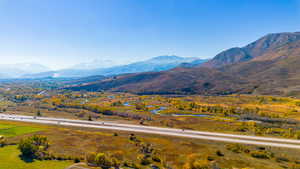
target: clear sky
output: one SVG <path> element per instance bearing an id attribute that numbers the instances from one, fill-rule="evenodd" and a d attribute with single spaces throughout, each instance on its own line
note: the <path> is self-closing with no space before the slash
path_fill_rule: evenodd
<path id="1" fill-rule="evenodd" d="M 232 47 L 245 45 L 268 33 L 300 31 L 300 0 L 0 0 L 0 55 L 1 63 L 10 63 L 31 62 L 40 63 L 55 69 L 67 67 L 77 63 L 89 61 L 95 59 L 110 59 L 116 62 L 125 63 L 161 55 L 172 55 L 208 58 L 212 57 L 222 50 Z"/>

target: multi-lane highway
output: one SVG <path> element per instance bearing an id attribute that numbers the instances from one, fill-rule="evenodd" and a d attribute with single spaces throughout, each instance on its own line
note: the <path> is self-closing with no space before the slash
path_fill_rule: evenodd
<path id="1" fill-rule="evenodd" d="M 188 138 L 208 140 L 214 141 L 225 142 L 237 143 L 257 145 L 264 146 L 270 146 L 288 148 L 293 148 L 300 149 L 300 140 L 285 139 L 265 137 L 252 136 L 229 134 L 223 133 L 209 132 L 189 130 L 184 130 L 180 129 L 157 127 L 140 125 L 126 124 L 122 124 L 114 122 L 102 121 L 92 121 L 76 120 L 57 118 L 28 116 L 7 114 L 0 114 L 0 120 L 22 121 L 23 122 L 38 123 L 54 125 L 59 125 L 80 127 L 95 128 L 100 129 L 115 130 L 133 132 L 162 135 Z"/>

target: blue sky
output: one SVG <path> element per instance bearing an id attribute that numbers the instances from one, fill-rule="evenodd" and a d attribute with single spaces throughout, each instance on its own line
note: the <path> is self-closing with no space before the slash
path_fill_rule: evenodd
<path id="1" fill-rule="evenodd" d="M 90 61 L 94 59 L 103 60 L 110 59 L 117 63 L 127 63 L 161 55 L 175 55 L 179 56 L 209 58 L 230 47 L 243 46 L 268 33 L 300 31 L 300 0 L 0 0 L 0 55 L 1 63 L 10 63 L 31 62 L 40 63 L 55 69 L 67 67 L 77 63 Z"/>

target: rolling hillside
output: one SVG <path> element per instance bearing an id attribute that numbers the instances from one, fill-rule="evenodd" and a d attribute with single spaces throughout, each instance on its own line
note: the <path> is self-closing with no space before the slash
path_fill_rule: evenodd
<path id="1" fill-rule="evenodd" d="M 75 87 L 71 89 L 78 90 L 84 89 L 87 90 L 101 90 L 124 91 L 143 94 L 145 93 L 186 94 L 217 94 L 240 93 L 272 94 L 285 95 L 300 95 L 300 32 L 294 33 L 286 33 L 270 34 L 242 48 L 232 48 L 217 55 L 211 60 L 197 67 L 187 68 L 178 68 L 167 71 L 152 73 L 142 73 L 120 76 L 102 81 L 93 82 L 89 84 Z"/>

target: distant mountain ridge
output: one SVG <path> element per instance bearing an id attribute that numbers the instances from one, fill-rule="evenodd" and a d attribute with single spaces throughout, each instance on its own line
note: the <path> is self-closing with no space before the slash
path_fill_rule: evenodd
<path id="1" fill-rule="evenodd" d="M 30 78 L 54 77 L 80 77 L 100 75 L 109 76 L 123 74 L 131 73 L 146 72 L 155 72 L 167 70 L 174 68 L 178 66 L 183 63 L 189 63 L 198 60 L 199 64 L 203 63 L 208 60 L 199 60 L 199 58 L 188 57 L 170 56 L 159 56 L 147 60 L 133 63 L 126 65 L 114 66 L 106 68 L 88 69 L 74 69 L 74 66 L 70 69 L 65 69 L 57 71 L 43 72 L 42 73 L 26 75 L 25 77 Z"/>
<path id="2" fill-rule="evenodd" d="M 48 71 L 51 69 L 47 67 L 39 64 L 31 63 L 19 63 L 17 64 L 0 64 L 0 78 L 17 78 L 21 77 L 26 74 L 33 73 L 38 73 Z"/>
<path id="3" fill-rule="evenodd" d="M 300 95 L 300 32 L 293 33 L 281 33 L 269 34 L 241 48 L 232 48 L 222 52 L 207 62 L 197 66 L 191 66 L 188 64 L 183 64 L 181 68 L 177 68 L 166 71 L 149 73 L 140 73 L 118 76 L 114 78 L 92 82 L 88 84 L 76 86 L 69 89 L 78 90 L 91 90 L 95 91 L 102 90 L 119 91 L 136 93 L 141 94 L 202 94 L 208 95 L 217 94 L 245 93 L 285 95 Z"/>
<path id="4" fill-rule="evenodd" d="M 107 59 L 97 59 L 87 62 L 77 64 L 67 69 L 80 70 L 89 70 L 101 68 L 107 68 L 119 65 L 120 64 L 118 64 L 111 60 Z"/>

